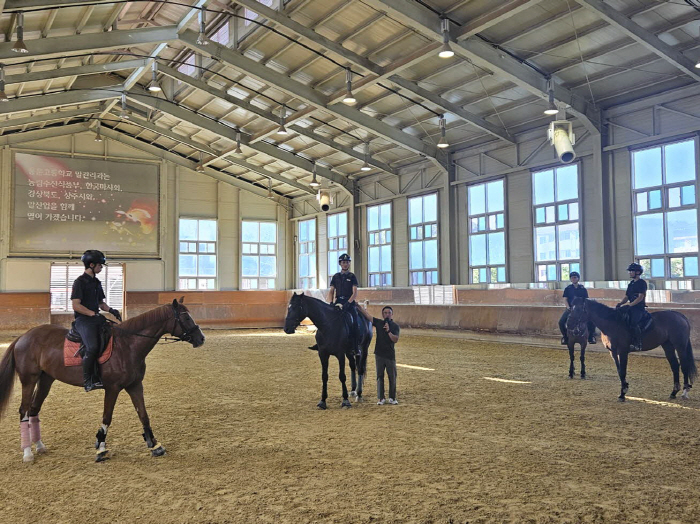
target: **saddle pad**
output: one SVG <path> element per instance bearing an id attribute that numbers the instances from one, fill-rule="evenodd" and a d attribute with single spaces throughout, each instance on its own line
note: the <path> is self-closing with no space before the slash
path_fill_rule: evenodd
<path id="1" fill-rule="evenodd" d="M 64 339 L 64 365 L 67 367 L 82 365 L 82 360 L 78 354 L 81 344 Z M 103 364 L 111 358 L 113 342 L 113 337 L 110 337 L 108 344 L 104 351 L 98 359 L 98 364 Z"/>

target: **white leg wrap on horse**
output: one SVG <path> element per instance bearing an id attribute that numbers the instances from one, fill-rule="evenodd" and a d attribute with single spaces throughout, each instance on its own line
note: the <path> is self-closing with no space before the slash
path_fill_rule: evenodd
<path id="1" fill-rule="evenodd" d="M 30 425 L 29 420 L 24 420 L 20 422 L 21 449 L 21 450 L 25 450 L 31 446 L 30 433 Z M 31 448 L 30 451 L 31 454 Z"/>
<path id="2" fill-rule="evenodd" d="M 29 420 L 30 428 L 30 432 L 31 442 L 34 443 L 41 441 L 41 432 L 40 421 L 38 416 L 30 416 Z"/>
<path id="3" fill-rule="evenodd" d="M 107 433 L 109 425 L 102 424 L 101 427 L 104 432 L 106 438 Z"/>
<path id="4" fill-rule="evenodd" d="M 31 447 L 25 447 L 23 451 L 23 462 L 31 462 L 34 460 L 34 456 L 31 450 Z"/>

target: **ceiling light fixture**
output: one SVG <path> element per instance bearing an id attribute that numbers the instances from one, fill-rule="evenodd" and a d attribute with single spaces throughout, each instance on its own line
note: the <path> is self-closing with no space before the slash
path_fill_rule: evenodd
<path id="1" fill-rule="evenodd" d="M 449 19 L 443 17 L 442 22 L 443 45 L 438 55 L 439 57 L 444 59 L 454 57 L 454 52 L 450 46 L 450 30 Z"/>
<path id="2" fill-rule="evenodd" d="M 281 111 L 280 118 L 280 126 L 277 131 L 277 134 L 283 135 L 287 135 L 289 133 L 288 132 L 285 127 L 285 121 L 286 123 L 285 115 L 285 111 L 284 106 Z"/>
<path id="3" fill-rule="evenodd" d="M 443 114 L 439 118 L 439 125 L 440 129 L 441 137 L 438 143 L 437 142 L 437 147 L 443 149 L 449 147 L 449 143 L 446 138 L 446 121 Z"/>
<path id="4" fill-rule="evenodd" d="M 318 182 L 316 175 L 316 163 L 313 164 L 312 175 L 313 173 L 312 179 L 309 185 L 312 188 L 316 188 L 320 186 L 320 182 Z"/>
<path id="5" fill-rule="evenodd" d="M 157 62 L 154 58 L 152 65 L 152 79 L 147 88 L 150 92 L 159 92 L 163 90 L 159 83 L 157 79 L 157 73 L 158 71 L 157 66 Z"/>
<path id="6" fill-rule="evenodd" d="M 373 168 L 369 165 L 368 160 L 370 156 L 369 143 L 370 142 L 366 142 L 365 145 L 364 158 L 364 162 L 360 169 L 362 170 L 360 171 L 369 171 Z"/>
<path id="7" fill-rule="evenodd" d="M 127 105 L 126 94 L 124 91 L 121 96 L 121 107 L 120 118 L 125 119 L 129 119 L 129 113 L 128 115 Z"/>
<path id="8" fill-rule="evenodd" d="M 97 120 L 96 133 L 96 135 L 94 139 L 95 142 L 102 142 L 103 140 L 100 130 L 101 128 L 101 121 L 99 120 Z"/>
<path id="9" fill-rule="evenodd" d="M 198 37 L 196 43 L 203 46 L 207 45 L 209 42 L 206 36 L 206 9 L 201 7 L 199 15 L 199 32 Z"/>
<path id="10" fill-rule="evenodd" d="M 554 97 L 554 91 L 552 87 L 552 83 L 551 80 L 548 80 L 548 107 L 544 110 L 544 114 L 550 116 L 558 114 L 559 110 L 556 105 Z"/>
<path id="11" fill-rule="evenodd" d="M 12 49 L 13 52 L 24 54 L 28 53 L 28 50 L 24 42 L 23 35 L 24 37 L 24 16 L 22 12 L 17 13 L 17 40 L 14 45 Z"/>
<path id="12" fill-rule="evenodd" d="M 346 67 L 346 92 L 345 96 L 342 101 L 344 103 L 348 105 L 352 105 L 356 103 L 356 99 L 352 92 L 352 71 L 350 67 Z"/>
<path id="13" fill-rule="evenodd" d="M 272 181 L 271 177 L 269 178 L 268 179 L 268 191 L 267 198 L 273 200 L 274 200 L 275 196 L 272 190 Z"/>
<path id="14" fill-rule="evenodd" d="M 196 171 L 200 173 L 204 172 L 205 169 L 203 163 L 203 154 L 200 150 L 199 155 L 199 163 L 196 165 L 195 170 Z"/>
<path id="15" fill-rule="evenodd" d="M 241 157 L 243 156 L 243 152 L 240 146 L 241 144 L 241 134 L 239 130 L 237 130 L 236 133 L 236 148 L 233 153 L 235 157 Z"/>

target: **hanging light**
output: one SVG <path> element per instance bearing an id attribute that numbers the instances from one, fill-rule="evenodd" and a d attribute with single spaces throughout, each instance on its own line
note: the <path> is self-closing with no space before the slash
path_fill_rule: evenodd
<path id="1" fill-rule="evenodd" d="M 199 155 L 199 163 L 196 165 L 195 170 L 195 171 L 200 173 L 204 172 L 205 169 L 203 163 L 203 154 L 200 150 Z"/>
<path id="2" fill-rule="evenodd" d="M 559 111 L 555 103 L 554 98 L 554 91 L 551 84 L 551 80 L 548 80 L 548 107 L 544 110 L 544 114 L 549 116 L 558 114 Z"/>
<path id="3" fill-rule="evenodd" d="M 243 152 L 240 146 L 241 142 L 241 133 L 237 129 L 236 134 L 236 148 L 233 153 L 235 157 L 239 157 L 243 156 Z"/>
<path id="4" fill-rule="evenodd" d="M 14 45 L 12 49 L 13 52 L 24 54 L 28 53 L 28 50 L 24 42 L 23 36 L 24 34 L 24 16 L 22 12 L 17 13 L 17 40 Z"/>
<path id="5" fill-rule="evenodd" d="M 439 57 L 444 59 L 454 57 L 454 52 L 450 46 L 450 32 L 449 19 L 443 17 L 442 22 L 443 45 L 438 55 Z"/>
<path id="6" fill-rule="evenodd" d="M 364 158 L 364 162 L 360 169 L 362 170 L 360 171 L 369 171 L 373 168 L 369 165 L 368 160 L 370 155 L 369 146 L 369 142 L 366 142 L 365 145 Z"/>
<path id="7" fill-rule="evenodd" d="M 352 92 L 352 71 L 350 67 L 346 67 L 346 92 L 345 96 L 342 101 L 344 103 L 348 105 L 352 105 L 356 103 L 356 99 Z"/>
<path id="8" fill-rule="evenodd" d="M 152 79 L 147 88 L 150 92 L 159 92 L 163 90 L 159 83 L 157 79 L 157 63 L 154 58 L 152 65 Z"/>
<path id="9" fill-rule="evenodd" d="M 203 46 L 208 44 L 209 42 L 206 36 L 206 12 L 205 8 L 201 8 L 199 15 L 199 24 L 200 24 L 198 37 L 196 43 Z"/>
<path id="10" fill-rule="evenodd" d="M 446 122 L 444 116 L 441 115 L 439 118 L 439 122 L 441 137 L 437 145 L 438 148 L 445 148 L 449 147 L 449 143 L 446 138 Z"/>
<path id="11" fill-rule="evenodd" d="M 700 69 L 700 60 L 697 60 L 699 61 L 695 64 L 695 68 L 696 68 Z"/>
<path id="12" fill-rule="evenodd" d="M 5 72 L 4 65 L 0 63 L 0 102 L 6 102 L 10 101 L 6 94 L 5 89 Z"/>
<path id="13" fill-rule="evenodd" d="M 275 196 L 272 190 L 272 179 L 270 178 L 268 178 L 268 191 L 267 198 L 273 200 Z"/>
<path id="14" fill-rule="evenodd" d="M 101 128 L 101 121 L 99 120 L 97 120 L 96 133 L 96 135 L 94 139 L 95 142 L 102 142 L 103 140 L 100 130 Z"/>
<path id="15" fill-rule="evenodd" d="M 121 96 L 121 107 L 120 118 L 125 119 L 129 119 L 129 116 L 127 108 L 126 94 L 124 91 Z"/>
<path id="16" fill-rule="evenodd" d="M 309 185 L 312 188 L 316 188 L 320 186 L 320 181 L 319 183 L 316 177 L 316 163 L 314 163 L 313 166 L 312 175 L 313 173 L 312 179 Z"/>
<path id="17" fill-rule="evenodd" d="M 277 131 L 277 134 L 283 135 L 287 135 L 289 133 L 288 132 L 285 127 L 285 120 L 286 122 L 284 111 L 285 113 L 284 106 L 281 111 L 280 118 L 280 126 Z"/>

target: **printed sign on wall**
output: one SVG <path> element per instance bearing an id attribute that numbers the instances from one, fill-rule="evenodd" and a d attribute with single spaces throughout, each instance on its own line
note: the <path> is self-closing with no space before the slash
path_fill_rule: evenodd
<path id="1" fill-rule="evenodd" d="M 14 208 L 12 230 L 12 252 L 81 253 L 88 249 L 99 249 L 109 257 L 120 254 L 135 254 L 158 255 L 159 211 L 159 192 L 158 165 L 127 163 L 45 156 L 17 153 L 15 159 Z"/>

